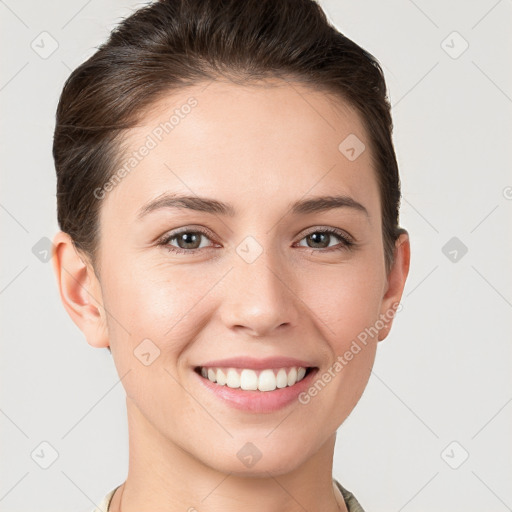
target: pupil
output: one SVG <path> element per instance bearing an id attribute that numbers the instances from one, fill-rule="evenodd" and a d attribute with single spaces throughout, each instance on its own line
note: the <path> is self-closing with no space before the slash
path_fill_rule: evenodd
<path id="1" fill-rule="evenodd" d="M 197 238 L 197 235 L 192 233 L 184 233 L 181 238 L 182 241 L 186 244 L 194 243 L 194 241 L 192 241 L 188 240 L 189 236 L 191 238 Z"/>
<path id="2" fill-rule="evenodd" d="M 314 244 L 322 243 L 321 241 L 317 240 L 320 237 L 327 237 L 328 235 L 324 233 L 314 233 L 310 235 L 310 237 L 313 241 Z M 325 240 L 324 241 L 325 243 Z"/>

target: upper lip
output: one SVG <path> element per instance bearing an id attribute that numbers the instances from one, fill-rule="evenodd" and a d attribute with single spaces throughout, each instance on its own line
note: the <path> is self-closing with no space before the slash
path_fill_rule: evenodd
<path id="1" fill-rule="evenodd" d="M 253 369 L 267 369 L 287 367 L 291 367 L 291 366 L 308 368 L 315 366 L 310 362 L 288 357 L 277 357 L 255 358 L 247 356 L 239 356 L 226 359 L 209 361 L 198 366 L 203 367 L 225 367 Z"/>

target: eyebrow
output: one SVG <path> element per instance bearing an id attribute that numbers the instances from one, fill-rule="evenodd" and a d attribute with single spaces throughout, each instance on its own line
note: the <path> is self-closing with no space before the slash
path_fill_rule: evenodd
<path id="1" fill-rule="evenodd" d="M 156 210 L 169 208 L 182 209 L 186 209 L 208 213 L 232 217 L 236 216 L 236 209 L 230 204 L 206 197 L 181 195 L 169 193 L 165 193 L 143 206 L 140 210 L 137 216 L 139 219 Z M 349 208 L 363 213 L 369 218 L 368 210 L 360 203 L 348 196 L 344 195 L 336 195 L 334 196 L 322 196 L 306 199 L 302 199 L 288 205 L 293 215 L 304 215 L 312 213 L 322 212 L 340 208 Z"/>

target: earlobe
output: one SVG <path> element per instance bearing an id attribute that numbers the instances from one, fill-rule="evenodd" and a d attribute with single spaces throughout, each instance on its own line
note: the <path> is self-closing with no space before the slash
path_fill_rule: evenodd
<path id="1" fill-rule="evenodd" d="M 53 266 L 56 277 L 60 295 L 64 307 L 73 321 L 84 334 L 89 344 L 94 347 L 100 348 L 109 347 L 108 333 L 103 303 L 103 299 L 100 285 L 93 268 L 89 261 L 77 251 L 70 236 L 60 230 L 55 236 L 53 242 L 54 246 L 53 253 Z"/>
<path id="2" fill-rule="evenodd" d="M 380 318 L 384 325 L 379 331 L 378 341 L 384 340 L 389 334 L 395 316 L 402 296 L 409 270 L 410 264 L 410 242 L 408 232 L 404 229 L 402 233 L 395 243 L 395 252 L 393 264 L 387 276 L 387 289 L 383 298 Z"/>

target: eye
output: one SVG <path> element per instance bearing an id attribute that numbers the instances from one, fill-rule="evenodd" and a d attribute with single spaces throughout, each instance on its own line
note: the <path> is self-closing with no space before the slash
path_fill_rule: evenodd
<path id="1" fill-rule="evenodd" d="M 210 239 L 208 232 L 201 230 L 192 230 L 188 228 L 181 231 L 165 235 L 158 243 L 158 245 L 163 246 L 171 252 L 186 254 L 184 253 L 191 254 L 205 247 L 201 243 L 201 238 L 205 238 Z M 178 247 L 171 244 L 175 239 Z"/>
<path id="2" fill-rule="evenodd" d="M 342 231 L 336 228 L 328 228 L 317 228 L 309 233 L 302 239 L 312 243 L 314 245 L 306 247 L 313 249 L 317 248 L 322 249 L 328 249 L 321 252 L 329 252 L 339 250 L 351 249 L 356 243 L 346 234 Z M 328 240 L 333 238 L 333 236 L 341 240 L 341 244 L 336 245 L 330 248 Z"/>
<path id="3" fill-rule="evenodd" d="M 210 246 L 202 244 L 202 238 L 206 239 L 211 241 L 210 233 L 202 229 L 194 229 L 186 228 L 178 232 L 167 234 L 158 241 L 156 245 L 165 247 L 170 252 L 181 254 L 194 254 L 204 248 L 213 247 L 213 245 Z M 305 235 L 303 239 L 312 244 L 305 246 L 310 249 L 321 249 L 321 252 L 327 252 L 350 249 L 357 244 L 349 236 L 340 229 L 327 227 L 325 228 L 317 228 Z M 331 246 L 329 242 L 333 237 L 338 238 L 341 242 L 336 245 Z M 173 244 L 174 240 L 177 246 Z M 304 247 L 302 244 L 298 246 Z"/>

